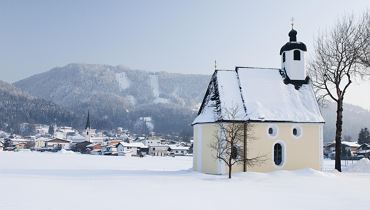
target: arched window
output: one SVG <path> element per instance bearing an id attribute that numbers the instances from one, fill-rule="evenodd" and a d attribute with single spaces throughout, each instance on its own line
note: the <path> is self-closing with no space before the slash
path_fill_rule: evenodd
<path id="1" fill-rule="evenodd" d="M 283 149 L 281 144 L 280 143 L 276 143 L 274 146 L 274 161 L 275 165 L 281 165 L 283 161 Z"/>
<path id="2" fill-rule="evenodd" d="M 301 60 L 301 55 L 299 50 L 294 50 L 294 60 Z"/>
<path id="3" fill-rule="evenodd" d="M 286 59 L 286 57 L 285 52 L 283 52 L 282 57 L 284 63 Z"/>

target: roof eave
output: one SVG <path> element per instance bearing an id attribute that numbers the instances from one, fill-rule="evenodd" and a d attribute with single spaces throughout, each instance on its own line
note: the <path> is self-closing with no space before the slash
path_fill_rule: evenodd
<path id="1" fill-rule="evenodd" d="M 247 122 L 250 123 L 310 123 L 321 124 L 325 124 L 325 121 L 292 121 L 274 120 L 219 120 L 221 121 L 217 121 L 201 122 L 197 122 L 190 124 L 193 126 L 197 124 L 207 124 L 224 123 L 238 122 L 243 123 Z"/>

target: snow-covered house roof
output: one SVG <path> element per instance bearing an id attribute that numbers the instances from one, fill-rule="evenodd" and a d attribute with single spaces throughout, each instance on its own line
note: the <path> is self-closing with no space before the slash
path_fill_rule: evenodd
<path id="1" fill-rule="evenodd" d="M 355 147 L 356 148 L 362 146 L 360 145 L 356 142 L 344 141 L 343 141 L 340 143 L 346 145 L 350 147 Z"/>
<path id="2" fill-rule="evenodd" d="M 56 138 L 46 141 L 49 143 L 71 143 L 69 142 L 71 141 L 62 139 Z"/>
<path id="3" fill-rule="evenodd" d="M 210 123 L 220 121 L 244 121 L 248 120 L 252 121 L 271 122 L 300 122 L 323 123 L 324 121 L 317 103 L 311 82 L 300 84 L 293 84 L 286 80 L 285 72 L 278 69 L 264 68 L 238 67 L 234 70 L 216 70 L 212 77 L 198 114 L 192 124 L 205 123 Z M 231 120 L 229 114 L 230 110 L 235 110 L 236 115 Z"/>
<path id="4" fill-rule="evenodd" d="M 147 148 L 149 147 L 145 145 L 141 142 L 134 142 L 130 143 L 124 142 L 120 142 L 121 145 L 125 147 L 130 147 L 143 148 Z"/>
<path id="5" fill-rule="evenodd" d="M 183 146 L 179 145 L 168 145 L 168 147 L 172 150 L 189 150 L 190 147 Z"/>
<path id="6" fill-rule="evenodd" d="M 360 145 L 356 142 L 345 141 L 341 141 L 341 145 L 344 146 L 356 148 L 358 148 L 362 146 Z M 334 141 L 326 144 L 325 147 L 335 147 L 335 139 Z"/>
<path id="7" fill-rule="evenodd" d="M 67 136 L 67 140 L 69 140 L 73 142 L 73 143 L 77 143 L 86 141 L 86 137 L 83 136 L 77 133 L 75 135 L 71 136 Z"/>
<path id="8" fill-rule="evenodd" d="M 370 144 L 368 143 L 361 143 L 363 144 L 358 144 L 360 145 L 359 148 L 370 148 Z"/>

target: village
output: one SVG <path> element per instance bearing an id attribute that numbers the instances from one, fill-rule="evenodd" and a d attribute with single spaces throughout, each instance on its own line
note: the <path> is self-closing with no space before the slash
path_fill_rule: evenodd
<path id="1" fill-rule="evenodd" d="M 36 127 L 36 135 L 30 136 L 23 136 L 16 134 L 10 134 L 0 130 L 0 151 L 6 151 L 23 152 L 27 151 L 44 152 L 74 152 L 83 154 L 98 155 L 121 156 L 126 156 L 143 157 L 147 155 L 156 156 L 192 156 L 193 152 L 193 140 L 187 141 L 182 141 L 171 136 L 160 136 L 153 133 L 147 136 L 132 134 L 129 131 L 119 127 L 109 134 L 105 131 L 98 132 L 94 129 L 88 128 L 89 135 L 86 134 L 87 131 L 81 132 L 71 127 L 65 126 L 51 126 L 39 124 Z M 370 143 L 359 143 L 355 141 L 342 141 L 342 160 L 359 160 L 363 158 L 370 158 Z M 335 141 L 324 144 L 323 149 L 323 155 L 325 159 L 334 159 L 335 155 Z M 49 131 L 51 127 L 54 131 Z"/>
<path id="2" fill-rule="evenodd" d="M 118 128 L 109 132 L 105 131 L 98 131 L 90 128 L 90 123 L 88 118 L 87 127 L 83 133 L 71 127 L 63 126 L 59 127 L 55 125 L 52 126 L 39 124 L 35 125 L 36 134 L 31 136 L 23 136 L 15 134 L 9 134 L 0 130 L 0 151 L 4 151 L 25 152 L 29 151 L 42 152 L 48 152 L 77 153 L 95 155 L 124 156 L 128 156 L 143 157 L 147 155 L 156 156 L 192 156 L 192 142 L 179 141 L 176 137 L 168 136 L 158 136 L 153 133 L 149 135 L 145 136 L 133 134 L 131 135 L 129 131 L 122 128 Z"/>

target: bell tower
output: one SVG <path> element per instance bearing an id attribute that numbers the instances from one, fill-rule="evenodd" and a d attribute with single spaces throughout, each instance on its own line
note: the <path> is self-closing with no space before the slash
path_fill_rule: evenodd
<path id="1" fill-rule="evenodd" d="M 281 59 L 281 68 L 285 71 L 288 78 L 292 81 L 303 81 L 306 79 L 307 75 L 305 67 L 304 55 L 307 50 L 306 45 L 302 42 L 298 42 L 297 39 L 297 31 L 293 29 L 293 25 L 292 23 L 292 28 L 288 35 L 289 35 L 289 42 L 288 42 L 282 47 L 280 51 Z"/>
<path id="2" fill-rule="evenodd" d="M 88 112 L 87 119 L 85 129 L 85 137 L 87 141 L 91 142 L 91 130 L 90 117 L 89 110 Z"/>

